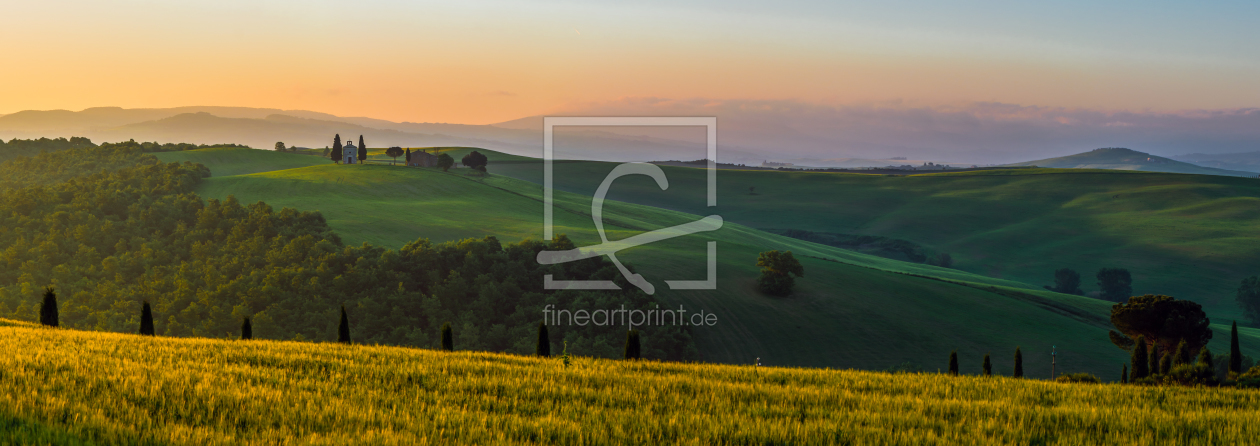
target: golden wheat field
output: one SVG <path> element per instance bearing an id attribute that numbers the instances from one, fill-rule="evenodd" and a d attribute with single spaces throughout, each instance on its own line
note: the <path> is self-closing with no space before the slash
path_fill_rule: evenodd
<path id="1" fill-rule="evenodd" d="M 0 443 L 35 444 L 602 444 L 1243 444 L 1260 440 L 1260 392 L 1234 389 L 1150 388 L 1110 384 L 1063 384 L 1030 380 L 834 370 L 603 360 L 575 357 L 567 368 L 561 360 L 498 354 L 314 343 L 142 337 L 135 335 L 46 328 L 20 322 L 0 321 Z"/>

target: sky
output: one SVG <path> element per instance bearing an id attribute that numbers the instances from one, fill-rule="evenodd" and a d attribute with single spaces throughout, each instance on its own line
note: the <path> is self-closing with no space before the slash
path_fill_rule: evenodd
<path id="1" fill-rule="evenodd" d="M 0 56 L 0 112 L 116 106 L 131 108 L 213 105 L 301 109 L 402 121 L 484 124 L 624 102 L 629 98 L 731 102 L 782 101 L 824 106 L 949 107 L 985 102 L 1089 111 L 1172 112 L 1260 107 L 1260 2 L 1075 1 L 1039 2 L 985 1 L 736 1 L 430 2 L 408 1 L 248 1 L 54 0 L 0 3 Z"/>

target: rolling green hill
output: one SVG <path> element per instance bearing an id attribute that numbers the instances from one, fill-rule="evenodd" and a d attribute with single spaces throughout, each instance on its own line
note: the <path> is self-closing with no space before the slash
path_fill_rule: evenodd
<path id="1" fill-rule="evenodd" d="M 718 174 L 718 206 L 715 211 L 728 220 L 756 228 L 880 236 L 912 241 L 934 252 L 950 252 L 956 269 L 1027 284 L 1032 287 L 1053 284 L 1053 270 L 1066 267 L 1080 271 L 1085 292 L 1098 290 L 1092 275 L 1101 267 L 1126 267 L 1134 276 L 1134 294 L 1166 294 L 1199 302 L 1217 317 L 1243 320 L 1234 302 L 1235 291 L 1243 278 L 1260 273 L 1260 240 L 1254 229 L 1260 226 L 1260 180 L 1220 176 L 1072 169 L 1024 169 L 897 176 L 827 173 L 722 170 Z M 691 213 L 708 212 L 704 201 L 705 171 L 680 167 L 663 167 L 670 179 L 670 191 L 661 191 L 651 180 L 640 176 L 619 179 L 609 198 Z M 556 187 L 589 196 L 614 164 L 595 162 L 556 163 Z M 489 172 L 541 183 L 541 163 L 490 163 Z"/>
<path id="2" fill-rule="evenodd" d="M 1206 167 L 1123 148 L 1102 148 L 1074 155 L 1010 164 L 1010 166 L 1034 166 L 1051 168 L 1098 169 L 1129 170 L 1174 173 L 1254 177 L 1257 173 Z"/>
<path id="3" fill-rule="evenodd" d="M 766 364 L 879 368 L 910 361 L 929 369 L 942 366 L 948 351 L 955 349 L 972 360 L 962 365 L 965 371 L 978 371 L 980 355 L 993 351 L 998 369 L 1009 367 L 1009 357 L 1015 346 L 1024 346 L 1028 370 L 1048 369 L 1048 357 L 1035 353 L 1059 346 L 1061 365 L 1071 357 L 1069 370 L 1088 370 L 1109 377 L 1126 356 L 1106 340 L 1106 302 L 1048 292 L 1029 284 L 993 278 L 962 271 L 896 261 L 770 234 L 728 221 L 720 231 L 629 249 L 618 255 L 655 283 L 665 301 L 719 315 L 715 327 L 693 327 L 697 345 L 707 361 L 747 363 L 758 357 Z M 243 202 L 264 201 L 274 206 L 320 211 L 348 243 L 368 242 L 395 247 L 422 236 L 438 241 L 494 234 L 505 240 L 541 236 L 541 188 L 535 184 L 503 176 L 467 176 L 464 169 L 446 173 L 433 169 L 416 169 L 373 164 L 356 166 L 324 165 L 244 175 L 212 177 L 198 191 L 208 199 L 234 195 Z M 768 298 L 754 289 L 756 253 L 771 249 L 791 249 L 800 256 L 807 273 L 791 298 Z M 698 219 L 697 215 L 612 201 L 605 210 L 610 239 L 619 239 L 656 228 Z M 557 194 L 557 231 L 569 234 L 580 247 L 598 242 L 590 217 L 590 197 L 561 192 Z M 698 279 L 704 276 L 704 240 L 719 240 L 718 290 L 675 292 L 665 290 L 664 279 Z M 1222 331 L 1213 347 L 1224 348 Z"/>
<path id="4" fill-rule="evenodd" d="M 231 148 L 212 148 L 205 149 L 175 152 L 160 152 L 152 154 L 165 162 L 179 162 L 190 161 L 211 167 L 213 176 L 227 176 L 279 170 L 318 165 L 329 164 L 330 160 L 317 156 L 294 153 L 282 153 L 269 150 L 262 150 Z"/>
<path id="5" fill-rule="evenodd" d="M 568 360 L 465 351 L 450 352 L 369 345 L 156 337 L 48 328 L 0 319 L 0 384 L 0 444 L 96 445 L 379 444 L 393 445 L 602 444 L 1046 444 L 1151 445 L 1174 444 L 1247 444 L 1260 433 L 1255 414 L 1260 410 L 1260 391 L 1239 389 L 1055 383 L 1029 379 L 894 373 L 574 358 Z"/>

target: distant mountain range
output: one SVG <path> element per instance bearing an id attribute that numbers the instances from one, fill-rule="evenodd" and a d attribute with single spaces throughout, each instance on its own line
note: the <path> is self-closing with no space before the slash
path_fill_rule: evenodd
<path id="1" fill-rule="evenodd" d="M 1258 176 L 1255 172 L 1232 170 L 1204 166 L 1153 155 L 1125 148 L 1102 148 L 1078 154 L 1068 156 L 1009 164 L 1009 166 L 1033 166 L 1058 168 L 1105 169 L 1197 174 L 1250 177 Z"/>
<path id="2" fill-rule="evenodd" d="M 1216 154 L 1207 154 L 1197 153 L 1186 155 L 1182 155 L 1171 157 L 1174 159 L 1195 164 L 1200 166 L 1260 173 L 1260 151 L 1253 152 Z"/>
<path id="3" fill-rule="evenodd" d="M 396 122 L 364 117 L 343 117 L 311 111 L 237 107 L 207 107 L 156 109 L 91 108 L 76 112 L 63 110 L 19 112 L 0 116 L 0 139 L 83 136 L 99 143 L 130 140 L 205 144 L 234 143 L 270 150 L 278 141 L 290 146 L 321 148 L 331 145 L 335 133 L 344 140 L 356 140 L 362 134 L 369 147 L 390 147 L 473 146 L 514 154 L 541 157 L 542 137 L 540 116 L 496 125 Z M 570 129 L 556 133 L 556 156 L 563 158 L 617 161 L 646 161 L 666 159 L 692 160 L 705 157 L 703 133 L 697 138 L 652 129 L 623 132 L 608 128 Z M 745 162 L 762 156 L 727 149 L 722 152 L 727 162 Z"/>

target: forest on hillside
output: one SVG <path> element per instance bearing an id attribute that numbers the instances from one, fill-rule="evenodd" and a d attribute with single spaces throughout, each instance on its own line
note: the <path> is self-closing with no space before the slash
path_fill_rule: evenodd
<path id="1" fill-rule="evenodd" d="M 204 201 L 193 190 L 211 171 L 198 163 L 164 164 L 149 154 L 156 148 L 132 141 L 72 148 L 8 159 L 0 167 L 0 317 L 36 321 L 40 298 L 48 285 L 58 293 L 62 327 L 133 333 L 138 329 L 142 302 L 151 303 L 157 334 L 168 336 L 235 337 L 244 318 L 251 318 L 255 338 L 335 341 L 341 306 L 349 313 L 354 342 L 436 348 L 440 341 L 439 328 L 448 321 L 454 328 L 456 349 L 532 353 L 543 308 L 650 309 L 659 302 L 623 282 L 623 291 L 543 291 L 542 274 L 553 274 L 558 280 L 625 279 L 609 261 L 600 258 L 543 267 L 534 260 L 537 253 L 553 244 L 569 245 L 567 239 L 502 243 L 494 237 L 436 244 L 422 238 L 397 251 L 368 245 L 345 246 L 319 213 L 273 208 L 264 203 L 243 204 L 232 198 Z M 626 326 L 556 327 L 550 329 L 554 352 L 566 342 L 572 355 L 620 357 Z M 683 360 L 699 357 L 685 327 L 643 327 L 643 354 L 645 358 Z"/>

